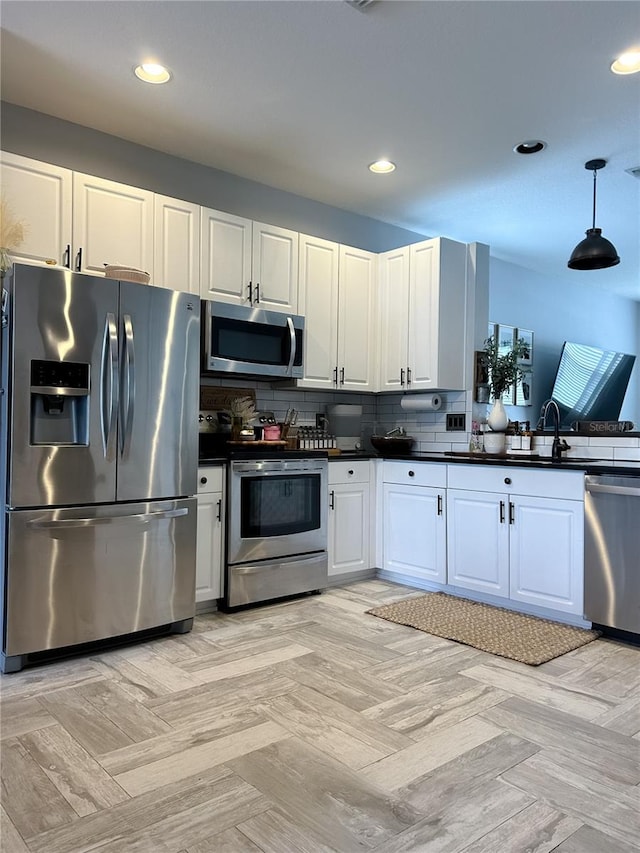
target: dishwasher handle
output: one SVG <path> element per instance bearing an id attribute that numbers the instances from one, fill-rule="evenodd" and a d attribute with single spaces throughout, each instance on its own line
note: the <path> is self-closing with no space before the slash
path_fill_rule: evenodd
<path id="1" fill-rule="evenodd" d="M 585 488 L 587 492 L 592 493 L 608 494 L 630 496 L 640 497 L 640 486 L 635 486 L 613 485 L 594 483 L 586 483 Z"/>
<path id="2" fill-rule="evenodd" d="M 634 497 L 640 496 L 640 476 L 636 476 L 632 474 L 588 474 L 585 478 L 585 492 L 592 493 L 607 494 Z"/>

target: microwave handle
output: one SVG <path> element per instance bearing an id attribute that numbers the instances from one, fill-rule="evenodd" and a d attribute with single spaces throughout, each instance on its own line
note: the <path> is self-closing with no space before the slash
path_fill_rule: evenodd
<path id="1" fill-rule="evenodd" d="M 290 338 L 290 356 L 287 368 L 287 374 L 291 374 L 296 355 L 297 343 L 294 325 L 291 316 L 286 317 L 289 330 Z"/>

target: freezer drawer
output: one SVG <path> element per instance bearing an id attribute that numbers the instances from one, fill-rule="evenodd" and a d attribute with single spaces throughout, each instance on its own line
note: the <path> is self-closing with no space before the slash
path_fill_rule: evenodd
<path id="1" fill-rule="evenodd" d="M 197 502 L 195 498 L 176 500 L 49 510 L 11 511 L 7 513 L 7 546 L 4 651 L 5 658 L 113 637 L 192 618 L 195 611 L 195 575 Z"/>

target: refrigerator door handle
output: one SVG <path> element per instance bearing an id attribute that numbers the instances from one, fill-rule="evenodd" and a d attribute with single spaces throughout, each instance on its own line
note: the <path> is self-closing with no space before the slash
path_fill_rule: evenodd
<path id="1" fill-rule="evenodd" d="M 122 524 L 133 524 L 148 523 L 158 520 L 174 518 L 187 515 L 190 510 L 185 507 L 175 509 L 126 515 L 50 520 L 34 520 L 27 522 L 26 526 L 33 529 L 55 529 L 84 528 L 103 525 Z"/>
<path id="2" fill-rule="evenodd" d="M 108 458 L 112 455 L 116 434 L 116 422 L 119 398 L 118 377 L 118 346 L 116 321 L 114 313 L 108 312 L 105 317 L 101 372 L 102 405 L 101 412 L 101 422 L 104 458 Z"/>
<path id="3" fill-rule="evenodd" d="M 121 455 L 124 456 L 128 453 L 131 441 L 135 402 L 135 358 L 133 325 L 130 314 L 123 314 L 124 340 L 123 385 L 126 381 L 126 395 L 123 394 L 124 407 L 122 413 L 122 426 Z"/>

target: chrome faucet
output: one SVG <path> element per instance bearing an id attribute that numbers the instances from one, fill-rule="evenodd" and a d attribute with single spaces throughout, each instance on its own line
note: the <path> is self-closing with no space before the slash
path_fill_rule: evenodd
<path id="1" fill-rule="evenodd" d="M 562 460 L 562 452 L 571 449 L 565 440 L 560 438 L 559 432 L 560 424 L 560 415 L 559 408 L 555 400 L 549 399 L 543 403 L 541 410 L 540 418 L 538 422 L 537 428 L 544 430 L 546 426 L 546 419 L 548 411 L 552 411 L 554 423 L 554 437 L 552 447 L 551 458 L 556 461 Z"/>

